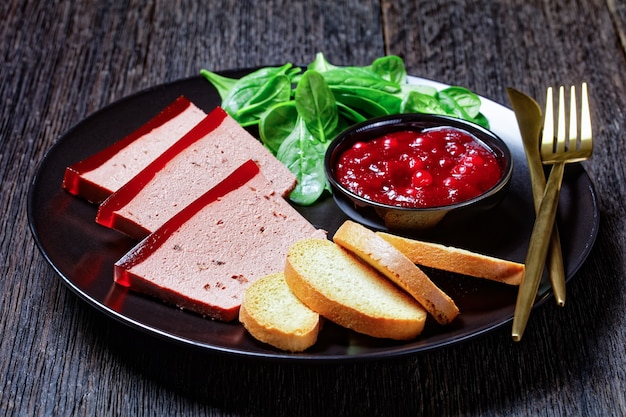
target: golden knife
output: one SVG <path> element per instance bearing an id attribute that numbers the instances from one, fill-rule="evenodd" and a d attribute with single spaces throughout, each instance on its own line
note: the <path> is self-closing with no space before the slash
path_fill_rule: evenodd
<path id="1" fill-rule="evenodd" d="M 546 180 L 539 150 L 539 142 L 543 121 L 541 108 L 534 99 L 512 88 L 507 88 L 507 93 L 513 108 L 518 124 L 524 147 L 530 174 L 535 211 L 538 212 L 546 185 Z M 550 279 L 557 305 L 564 306 L 566 297 L 565 278 L 561 246 L 556 223 L 550 239 L 550 251 L 548 255 L 548 269 Z"/>

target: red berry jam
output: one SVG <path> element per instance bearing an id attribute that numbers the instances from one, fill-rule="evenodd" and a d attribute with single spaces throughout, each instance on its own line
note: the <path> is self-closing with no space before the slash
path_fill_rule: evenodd
<path id="1" fill-rule="evenodd" d="M 367 142 L 357 142 L 340 156 L 335 170 L 338 181 L 349 190 L 360 197 L 377 202 L 395 206 L 418 208 L 444 206 L 468 200 L 477 196 L 494 186 L 502 176 L 502 170 L 493 153 L 472 135 L 460 129 L 446 127 L 426 130 L 421 132 L 409 131 L 394 132 Z"/>

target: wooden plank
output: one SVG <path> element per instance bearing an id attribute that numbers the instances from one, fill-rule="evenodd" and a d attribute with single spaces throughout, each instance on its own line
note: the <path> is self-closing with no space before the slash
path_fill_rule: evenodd
<path id="1" fill-rule="evenodd" d="M 484 0 L 428 1 L 265 1 L 163 2 L 132 0 L 124 2 L 29 2 L 10 0 L 1 2 L 0 64 L 0 263 L 3 269 L 0 291 L 0 415 L 183 415 L 187 416 L 320 415 L 501 415 L 626 415 L 625 319 L 626 177 L 623 158 L 626 118 L 624 31 L 625 3 L 613 0 L 570 1 L 512 0 L 493 2 Z M 337 65 L 365 65 L 384 53 L 402 55 L 411 74 L 469 87 L 506 105 L 505 86 L 514 86 L 542 100 L 546 85 L 589 81 L 596 143 L 595 155 L 585 166 L 594 182 L 601 206 L 601 232 L 590 257 L 568 286 L 568 304 L 563 310 L 549 303 L 535 311 L 522 344 L 511 343 L 509 327 L 445 349 L 401 359 L 322 366 L 298 363 L 264 363 L 213 355 L 158 340 L 121 325 L 88 306 L 63 285 L 35 247 L 26 220 L 26 194 L 38 162 L 62 133 L 97 109 L 142 89 L 196 74 L 202 66 L 215 70 L 292 62 L 306 65 L 319 50 Z"/>

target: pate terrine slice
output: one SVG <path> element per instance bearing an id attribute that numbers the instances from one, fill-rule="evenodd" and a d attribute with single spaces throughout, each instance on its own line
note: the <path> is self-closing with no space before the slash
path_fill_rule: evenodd
<path id="1" fill-rule="evenodd" d="M 219 183 L 236 168 L 251 158 L 259 165 L 262 172 L 281 196 L 286 196 L 296 185 L 296 177 L 258 141 L 222 109 L 218 106 L 181 139 L 127 183 L 103 202 L 98 211 L 96 221 L 101 224 L 117 230 L 137 239 L 142 238 L 154 231 L 181 210 L 204 193 Z"/>
<path id="2" fill-rule="evenodd" d="M 253 161 L 247 161 L 233 172 L 223 181 L 186 207 L 138 244 L 114 265 L 114 278 L 117 283 L 142 293 L 156 297 L 169 303 L 219 320 L 230 321 L 236 318 L 246 288 L 260 277 L 283 270 L 288 249 L 294 242 L 307 237 L 325 238 L 325 232 L 317 229 L 303 217 L 278 194 Z"/>
<path id="3" fill-rule="evenodd" d="M 204 118 L 206 114 L 186 98 L 181 96 L 169 105 L 156 116 L 136 130 L 119 141 L 97 153 L 66 168 L 63 180 L 63 187 L 70 193 L 81 197 L 93 203 L 100 203 L 132 178 L 143 169 Z"/>

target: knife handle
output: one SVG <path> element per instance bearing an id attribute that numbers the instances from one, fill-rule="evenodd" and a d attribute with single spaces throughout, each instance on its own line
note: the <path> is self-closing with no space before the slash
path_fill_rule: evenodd
<path id="1" fill-rule="evenodd" d="M 550 238 L 553 234 L 554 226 L 564 168 L 564 163 L 554 163 L 551 171 L 531 235 L 530 242 L 525 262 L 525 272 L 519 290 L 514 315 L 512 335 L 514 341 L 520 341 L 528 320 L 537 292 L 543 271 L 550 242 Z"/>
<path id="2" fill-rule="evenodd" d="M 547 261 L 549 276 L 553 292 L 557 305 L 564 306 L 566 297 L 566 291 L 565 276 L 561 244 L 556 222 L 550 240 L 550 246 Z M 546 185 L 545 179 L 538 151 L 535 159 L 531 158 L 535 155 L 529 155 L 529 168 L 533 185 L 532 189 L 534 200 L 534 206 L 537 214 L 541 203 Z"/>

